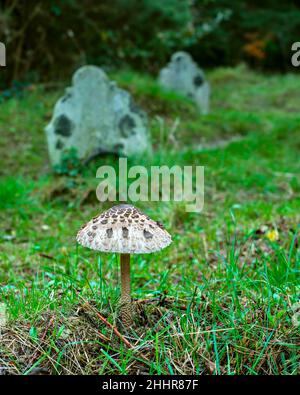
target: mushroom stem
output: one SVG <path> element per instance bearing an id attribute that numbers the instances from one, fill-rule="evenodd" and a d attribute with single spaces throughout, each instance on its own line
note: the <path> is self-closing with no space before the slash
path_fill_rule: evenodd
<path id="1" fill-rule="evenodd" d="M 131 327 L 133 322 L 132 313 L 131 295 L 130 288 L 130 254 L 121 254 L 121 260 L 120 258 L 121 266 L 121 289 L 120 310 L 121 320 L 123 324 L 126 328 Z"/>

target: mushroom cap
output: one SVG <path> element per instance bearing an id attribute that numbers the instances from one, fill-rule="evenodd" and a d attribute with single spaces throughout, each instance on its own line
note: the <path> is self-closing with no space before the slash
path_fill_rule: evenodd
<path id="1" fill-rule="evenodd" d="M 114 206 L 91 220 L 79 230 L 76 239 L 79 244 L 94 250 L 105 252 L 125 253 L 128 254 L 151 253 L 162 249 L 168 246 L 172 241 L 170 234 L 164 228 L 162 224 L 153 220 L 132 205 L 126 204 Z"/>

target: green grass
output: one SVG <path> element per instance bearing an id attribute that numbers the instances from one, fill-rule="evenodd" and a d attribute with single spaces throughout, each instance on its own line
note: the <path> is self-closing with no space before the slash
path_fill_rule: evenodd
<path id="1" fill-rule="evenodd" d="M 241 67 L 233 69 L 217 69 L 208 74 L 212 85 L 212 112 L 207 116 L 199 117 L 192 103 L 179 96 L 162 90 L 152 77 L 124 71 L 113 76 L 119 84 L 133 93 L 136 99 L 149 113 L 154 152 L 152 158 L 143 159 L 141 164 L 205 165 L 205 206 L 202 214 L 186 213 L 183 203 L 142 203 L 137 205 L 153 218 L 162 221 L 174 238 L 171 246 L 157 254 L 134 256 L 132 264 L 133 298 L 152 302 L 137 304 L 137 322 L 127 339 L 135 346 L 131 350 L 98 319 L 97 311 L 114 324 L 119 294 L 119 258 L 113 254 L 99 254 L 75 245 L 75 235 L 82 224 L 109 206 L 98 202 L 94 193 L 98 182 L 95 177 L 96 169 L 103 164 L 117 165 L 113 156 L 98 158 L 81 173 L 71 176 L 54 174 L 49 165 L 43 127 L 48 121 L 55 102 L 63 90 L 44 91 L 41 87 L 34 87 L 20 99 L 11 99 L 2 103 L 0 111 L 1 157 L 0 204 L 0 297 L 7 310 L 7 321 L 0 335 L 0 367 L 9 373 L 27 374 L 46 371 L 55 374 L 125 374 L 138 373 L 169 374 L 297 374 L 299 367 L 299 328 L 291 322 L 300 293 L 299 278 L 300 160 L 299 99 L 300 79 L 297 75 L 260 75 Z M 270 241 L 267 231 L 278 230 L 278 239 Z"/>

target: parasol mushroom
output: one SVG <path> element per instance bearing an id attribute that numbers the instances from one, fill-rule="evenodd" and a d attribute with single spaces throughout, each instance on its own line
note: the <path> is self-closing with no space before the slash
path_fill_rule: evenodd
<path id="1" fill-rule="evenodd" d="M 126 204 L 114 206 L 100 215 L 95 217 L 80 229 L 76 238 L 77 242 L 83 246 L 98 251 L 105 252 L 120 253 L 121 275 L 121 287 L 120 310 L 121 320 L 124 326 L 128 328 L 133 324 L 133 315 L 130 291 L 130 254 L 135 254 L 150 253 L 161 250 L 166 247 L 172 242 L 171 237 L 162 224 L 153 220 L 132 205 Z"/>

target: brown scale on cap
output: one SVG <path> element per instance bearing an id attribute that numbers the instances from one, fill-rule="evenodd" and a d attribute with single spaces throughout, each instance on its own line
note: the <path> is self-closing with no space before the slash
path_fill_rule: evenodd
<path id="1" fill-rule="evenodd" d="M 82 245 L 89 248 L 100 251 L 121 253 L 125 254 L 138 253 L 149 253 L 163 249 L 171 243 L 171 236 L 164 228 L 161 223 L 152 220 L 146 215 L 132 205 L 126 204 L 122 204 L 113 207 L 88 222 L 77 234 L 77 241 Z"/>

